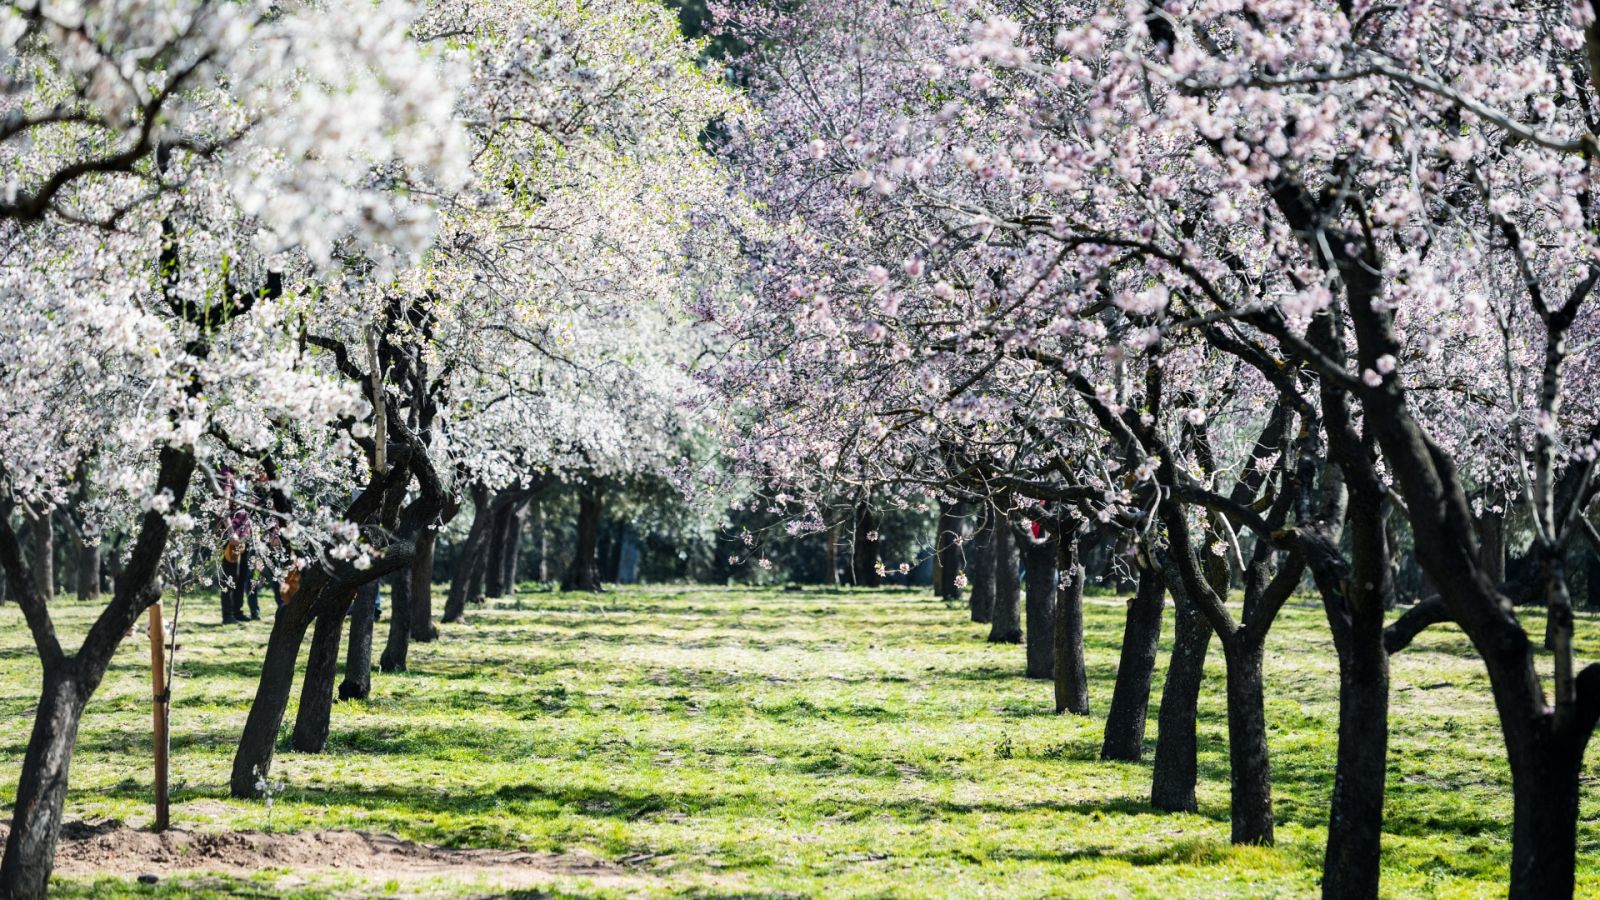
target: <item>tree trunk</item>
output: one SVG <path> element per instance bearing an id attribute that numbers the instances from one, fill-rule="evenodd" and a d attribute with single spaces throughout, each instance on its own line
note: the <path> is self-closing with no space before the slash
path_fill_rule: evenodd
<path id="1" fill-rule="evenodd" d="M 55 596 L 54 546 L 53 522 L 50 513 L 40 516 L 27 515 L 29 526 L 29 558 L 28 562 L 37 594 L 47 602 Z"/>
<path id="2" fill-rule="evenodd" d="M 484 549 L 494 513 L 491 507 L 487 489 L 476 484 L 471 490 L 472 501 L 474 506 L 473 519 L 456 557 L 455 568 L 442 620 L 445 624 L 459 622 L 471 597 L 473 578 L 480 574 Z"/>
<path id="3" fill-rule="evenodd" d="M 829 526 L 825 534 L 826 542 L 825 553 L 827 570 L 825 574 L 824 584 L 831 587 L 837 587 L 839 583 L 838 549 L 839 535 L 838 524 Z"/>
<path id="4" fill-rule="evenodd" d="M 1054 665 L 1055 711 L 1083 715 L 1090 714 L 1082 623 L 1082 603 L 1086 574 L 1078 559 L 1078 538 L 1075 530 L 1070 524 L 1057 539 L 1057 563 L 1059 588 L 1056 599 L 1054 626 Z"/>
<path id="5" fill-rule="evenodd" d="M 1579 808 L 1579 777 L 1582 759 L 1582 744 L 1565 740 L 1551 729 L 1549 716 L 1535 722 L 1502 723 L 1512 766 L 1514 814 L 1509 897 L 1513 900 L 1573 897 L 1575 887 L 1576 827 Z"/>
<path id="6" fill-rule="evenodd" d="M 505 596 L 504 565 L 503 557 L 505 546 L 504 534 L 512 512 L 511 505 L 506 503 L 496 503 L 485 534 L 484 571 L 484 594 L 486 598 L 497 599 Z"/>
<path id="7" fill-rule="evenodd" d="M 410 619 L 410 636 L 412 640 L 422 643 L 432 642 L 438 638 L 438 629 L 432 618 L 433 568 L 437 531 L 431 528 L 424 528 L 418 535 L 415 542 L 416 549 L 412 564 L 412 571 L 409 615 Z"/>
<path id="8" fill-rule="evenodd" d="M 992 615 L 995 595 L 995 512 L 986 507 L 982 515 L 982 522 L 972 542 L 972 555 L 968 565 L 969 589 L 969 608 L 972 621 L 979 623 L 990 623 Z"/>
<path id="9" fill-rule="evenodd" d="M 537 579 L 541 584 L 550 581 L 548 559 L 548 536 L 545 513 L 544 504 L 536 499 L 534 513 L 535 545 L 537 549 Z"/>
<path id="10" fill-rule="evenodd" d="M 28 900 L 46 897 L 61 826 L 72 752 L 87 697 L 67 671 L 68 663 L 56 663 L 47 668 L 30 739 L 24 756 L 10 828 L 0 866 L 0 898 Z"/>
<path id="11" fill-rule="evenodd" d="M 1137 761 L 1141 759 L 1154 666 L 1158 651 L 1164 610 L 1165 585 L 1156 569 L 1140 565 L 1138 570 L 1139 584 L 1134 597 L 1129 601 L 1118 668 L 1100 756 L 1107 760 Z"/>
<path id="12" fill-rule="evenodd" d="M 1379 602 L 1376 609 L 1352 610 L 1347 627 L 1335 626 L 1335 641 L 1340 667 L 1339 729 L 1336 766 L 1324 862 L 1322 893 L 1325 898 L 1378 898 L 1386 767 L 1389 677 L 1388 654 L 1383 644 L 1383 604 Z"/>
<path id="13" fill-rule="evenodd" d="M 414 566 L 408 565 L 397 571 L 391 582 L 390 601 L 390 624 L 385 647 L 380 657 L 379 668 L 383 673 L 406 672 L 411 630 L 413 580 Z"/>
<path id="14" fill-rule="evenodd" d="M 1214 632 L 1203 614 L 1176 586 L 1170 584 L 1176 605 L 1174 645 L 1158 711 L 1158 731 L 1153 763 L 1151 804 L 1157 808 L 1169 811 L 1196 811 L 1196 725 L 1198 697 L 1203 679 L 1205 658 Z"/>
<path id="15" fill-rule="evenodd" d="M 295 723 L 291 737 L 291 747 L 299 752 L 320 753 L 325 749 L 329 731 L 338 656 L 345 617 L 349 612 L 354 593 L 327 605 L 315 620 Z"/>
<path id="16" fill-rule="evenodd" d="M 877 531 L 877 517 L 866 501 L 857 504 L 852 547 L 852 559 L 853 581 L 854 585 L 875 588 L 882 585 L 882 577 L 879 570 L 879 537 Z"/>
<path id="17" fill-rule="evenodd" d="M 371 695 L 372 642 L 376 617 L 376 602 L 382 587 L 381 582 L 376 580 L 359 589 L 350 616 L 350 628 L 344 678 L 339 687 L 339 700 L 366 699 Z"/>
<path id="18" fill-rule="evenodd" d="M 251 706 L 235 754 L 230 781 L 231 796 L 242 799 L 259 797 L 261 792 L 257 785 L 269 775 L 279 730 L 292 690 L 296 664 L 306 631 L 315 615 L 314 602 L 317 598 L 303 591 L 279 608 L 274 619 L 255 699 Z"/>
<path id="19" fill-rule="evenodd" d="M 1496 500 L 1494 496 L 1484 497 L 1484 508 L 1481 515 L 1476 518 L 1476 529 L 1480 544 L 1480 558 L 1484 575 L 1496 586 L 1506 582 L 1506 573 L 1505 510 L 1490 509 L 1491 501 Z"/>
<path id="20" fill-rule="evenodd" d="M 994 596 L 991 614 L 991 627 L 987 640 L 992 643 L 1020 643 L 1022 639 L 1021 614 L 1021 596 L 1017 540 L 1009 521 L 1002 515 L 996 523 L 993 534 L 994 560 Z"/>
<path id="21" fill-rule="evenodd" d="M 506 526 L 501 537 L 502 544 L 501 563 L 501 580 L 505 595 L 514 595 L 516 590 L 518 560 L 524 520 L 524 509 L 522 503 L 516 503 L 508 512 Z"/>
<path id="22" fill-rule="evenodd" d="M 958 504 L 941 502 L 935 551 L 939 569 L 936 589 L 939 596 L 947 602 L 959 602 L 960 590 L 955 581 L 961 570 L 961 530 L 962 524 Z"/>
<path id="23" fill-rule="evenodd" d="M 1270 845 L 1274 842 L 1270 770 L 1264 709 L 1263 680 L 1263 652 L 1259 644 L 1247 638 L 1234 638 L 1229 647 L 1225 643 L 1231 787 L 1231 841 L 1236 844 Z"/>
<path id="24" fill-rule="evenodd" d="M 1052 533 L 1040 541 L 1027 540 L 1023 547 L 1026 588 L 1026 678 L 1053 679 L 1056 660 L 1054 655 L 1056 593 L 1058 588 L 1057 569 L 1058 540 Z"/>
<path id="25" fill-rule="evenodd" d="M 99 542 L 88 544 L 79 543 L 76 548 L 76 580 L 75 584 L 77 597 L 81 601 L 98 600 L 101 594 L 101 547 Z"/>
<path id="26" fill-rule="evenodd" d="M 601 513 L 602 491 L 598 482 L 590 481 L 585 484 L 580 497 L 575 556 L 561 586 L 564 591 L 576 590 L 597 592 L 601 590 L 597 553 Z"/>

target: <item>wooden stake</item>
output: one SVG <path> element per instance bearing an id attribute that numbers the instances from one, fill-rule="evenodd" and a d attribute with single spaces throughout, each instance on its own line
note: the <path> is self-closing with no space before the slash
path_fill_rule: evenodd
<path id="1" fill-rule="evenodd" d="M 169 700 L 164 627 L 162 623 L 162 604 L 158 601 L 149 608 L 149 633 L 151 645 L 152 694 L 153 698 L 154 786 L 156 809 L 154 831 L 164 832 L 169 826 L 169 759 L 170 737 L 168 723 Z"/>

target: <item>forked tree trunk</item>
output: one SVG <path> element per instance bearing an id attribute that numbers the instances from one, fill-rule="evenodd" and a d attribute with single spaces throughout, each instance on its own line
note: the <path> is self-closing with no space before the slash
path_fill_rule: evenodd
<path id="1" fill-rule="evenodd" d="M 1274 840 L 1274 821 L 1271 803 L 1271 781 L 1264 708 L 1263 650 L 1254 639 L 1237 637 L 1224 647 L 1227 658 L 1226 672 L 1231 786 L 1231 841 L 1235 844 L 1271 845 Z"/>
<path id="2" fill-rule="evenodd" d="M 1201 611 L 1175 586 L 1170 584 L 1176 605 L 1174 645 L 1158 711 L 1158 731 L 1153 763 L 1151 804 L 1157 809 L 1194 812 L 1197 808 L 1195 789 L 1197 774 L 1196 751 L 1196 725 L 1198 697 L 1203 679 L 1205 659 L 1214 631 Z"/>
<path id="3" fill-rule="evenodd" d="M 269 638 L 258 687 L 236 750 L 230 778 L 230 793 L 235 798 L 255 798 L 262 794 L 258 786 L 269 774 L 279 731 L 293 686 L 296 664 L 306 631 L 315 617 L 315 591 L 303 590 L 278 609 Z"/>
<path id="4" fill-rule="evenodd" d="M 962 549 L 961 544 L 961 519 L 957 504 L 941 502 L 935 551 L 939 565 L 938 594 L 946 602 L 957 602 L 960 597 L 960 590 L 955 582 L 961 570 Z"/>
<path id="5" fill-rule="evenodd" d="M 1346 628 L 1335 626 L 1335 642 L 1340 667 L 1339 726 L 1336 768 L 1324 861 L 1322 893 L 1325 898 L 1378 898 L 1381 844 L 1386 775 L 1389 663 L 1383 640 L 1383 606 L 1380 601 L 1375 610 L 1352 610 Z"/>
<path id="6" fill-rule="evenodd" d="M 575 556 L 562 583 L 562 589 L 566 591 L 577 590 L 595 592 L 601 591 L 598 556 L 599 527 L 601 515 L 602 491 L 597 481 L 586 482 L 580 494 L 579 511 Z"/>
<path id="7" fill-rule="evenodd" d="M 1079 564 L 1076 528 L 1069 525 L 1057 539 L 1057 562 L 1059 585 L 1055 611 L 1054 656 L 1055 708 L 1058 714 L 1064 712 L 1087 716 L 1090 710 L 1083 636 L 1082 609 L 1086 570 Z"/>
<path id="8" fill-rule="evenodd" d="M 994 561 L 994 596 L 991 614 L 991 627 L 987 640 L 992 643 L 1020 643 L 1022 639 L 1020 576 L 1016 536 L 1008 520 L 1002 516 L 998 520 L 993 533 Z"/>
<path id="9" fill-rule="evenodd" d="M 381 591 L 381 582 L 375 581 L 359 590 L 350 615 L 350 626 L 344 678 L 339 687 L 339 700 L 367 699 L 371 694 L 372 643 L 376 618 L 376 601 Z"/>
<path id="10" fill-rule="evenodd" d="M 990 623 L 992 614 L 995 594 L 995 512 L 991 509 L 985 508 L 982 515 L 982 522 L 972 542 L 972 552 L 968 566 L 969 590 L 969 608 L 972 621 L 979 623 Z"/>
<path id="11" fill-rule="evenodd" d="M 412 565 L 410 619 L 410 639 L 422 643 L 432 642 L 438 638 L 438 629 L 432 618 L 434 550 L 438 531 L 426 527 L 416 538 L 416 550 Z"/>
<path id="12" fill-rule="evenodd" d="M 1026 678 L 1053 679 L 1055 663 L 1054 647 L 1057 580 L 1057 538 L 1051 533 L 1040 541 L 1027 541 L 1023 547 L 1026 588 Z"/>
<path id="13" fill-rule="evenodd" d="M 295 723 L 291 736 L 291 748 L 299 752 L 320 753 L 325 749 L 329 731 L 335 679 L 344 621 L 350 610 L 353 594 L 328 604 L 315 620 Z"/>
<path id="14" fill-rule="evenodd" d="M 1128 605 L 1121 650 L 1110 709 L 1108 713 L 1100 758 L 1108 760 L 1135 761 L 1141 759 L 1155 661 L 1158 653 L 1165 601 L 1165 585 L 1156 569 L 1141 565 L 1138 570 L 1139 582 L 1136 592 Z"/>
<path id="15" fill-rule="evenodd" d="M 32 900 L 46 896 L 61 827 L 71 759 L 86 699 L 67 662 L 59 662 L 46 668 L 43 687 L 23 762 L 5 852 L 0 864 L 0 896 L 9 900 Z"/>

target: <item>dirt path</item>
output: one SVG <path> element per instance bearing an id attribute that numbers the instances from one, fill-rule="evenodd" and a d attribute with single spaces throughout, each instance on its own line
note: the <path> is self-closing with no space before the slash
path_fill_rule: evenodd
<path id="1" fill-rule="evenodd" d="M 61 875 L 167 878 L 201 873 L 252 876 L 265 870 L 288 870 L 281 887 L 329 876 L 352 877 L 375 884 L 400 882 L 408 896 L 429 892 L 424 882 L 436 882 L 441 892 L 470 886 L 506 890 L 540 887 L 562 879 L 584 879 L 597 886 L 626 889 L 644 887 L 650 880 L 620 865 L 586 855 L 448 848 L 410 842 L 390 835 L 358 831 L 328 830 L 285 833 L 239 832 L 198 832 L 174 829 L 158 835 L 111 820 L 97 823 L 71 822 L 64 827 L 54 870 Z M 0 842 L 8 829 L 0 824 Z"/>

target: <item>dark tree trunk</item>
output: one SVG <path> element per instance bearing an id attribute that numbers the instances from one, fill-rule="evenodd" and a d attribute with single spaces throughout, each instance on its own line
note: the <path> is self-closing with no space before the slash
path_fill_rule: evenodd
<path id="1" fill-rule="evenodd" d="M 536 500 L 534 510 L 535 545 L 537 554 L 537 580 L 541 583 L 547 583 L 550 579 L 548 560 L 548 534 L 546 526 L 546 516 L 543 502 Z"/>
<path id="2" fill-rule="evenodd" d="M 1069 523 L 1057 540 L 1057 562 L 1059 585 L 1056 601 L 1054 625 L 1054 669 L 1055 709 L 1058 714 L 1064 712 L 1080 715 L 1090 714 L 1083 637 L 1082 611 L 1085 571 L 1078 561 L 1078 541 L 1075 529 Z"/>
<path id="3" fill-rule="evenodd" d="M 503 557 L 505 549 L 505 531 L 512 514 L 511 504 L 497 503 L 490 519 L 485 539 L 486 544 L 484 579 L 484 594 L 486 598 L 495 599 L 503 597 L 507 591 L 504 577 L 505 569 Z"/>
<path id="4" fill-rule="evenodd" d="M 1197 808 L 1195 790 L 1197 774 L 1196 757 L 1196 726 L 1198 698 L 1203 679 L 1205 658 L 1213 635 L 1212 627 L 1201 611 L 1174 585 L 1169 584 L 1176 606 L 1174 643 L 1158 712 L 1158 730 L 1153 764 L 1151 804 L 1160 810 L 1194 812 Z"/>
<path id="5" fill-rule="evenodd" d="M 29 530 L 29 558 L 28 562 L 37 594 L 48 602 L 55 594 L 54 540 L 52 515 L 46 514 L 42 516 L 28 516 Z"/>
<path id="6" fill-rule="evenodd" d="M 1476 529 L 1480 544 L 1480 556 L 1482 568 L 1485 575 L 1493 584 L 1500 585 L 1506 581 L 1505 511 L 1490 508 L 1495 496 L 1484 497 L 1484 507 L 1482 513 L 1476 520 Z"/>
<path id="7" fill-rule="evenodd" d="M 1549 728 L 1549 718 L 1541 722 L 1503 724 L 1513 773 L 1513 840 L 1509 896 L 1514 900 L 1573 897 L 1575 887 L 1576 829 L 1579 806 L 1579 780 L 1583 747 Z"/>
<path id="8" fill-rule="evenodd" d="M 415 542 L 416 549 L 412 565 L 410 604 L 410 636 L 413 641 L 424 643 L 432 642 L 438 638 L 438 629 L 432 618 L 433 573 L 434 555 L 437 533 L 435 529 L 427 528 L 418 535 Z"/>
<path id="9" fill-rule="evenodd" d="M 1236 844 L 1272 845 L 1274 839 L 1274 822 L 1271 801 L 1271 780 L 1264 706 L 1263 651 L 1254 640 L 1235 638 L 1231 648 L 1225 645 L 1231 787 L 1231 841 Z"/>
<path id="10" fill-rule="evenodd" d="M 575 556 L 562 582 L 562 590 L 567 591 L 577 590 L 595 592 L 601 591 L 598 555 L 599 528 L 602 508 L 602 490 L 598 481 L 588 481 L 580 493 L 579 512 Z"/>
<path id="11" fill-rule="evenodd" d="M 1138 570 L 1139 582 L 1138 589 L 1128 605 L 1120 657 L 1111 704 L 1106 723 L 1101 758 L 1109 760 L 1136 761 L 1141 758 L 1155 661 L 1158 652 L 1165 600 L 1165 585 L 1157 569 L 1141 565 Z"/>
<path id="12" fill-rule="evenodd" d="M 1335 641 L 1340 663 L 1340 698 L 1337 758 L 1323 870 L 1323 896 L 1327 898 L 1378 898 L 1386 767 L 1389 676 L 1388 655 L 1383 644 L 1383 607 L 1381 601 L 1375 610 L 1353 611 L 1346 629 L 1335 625 Z"/>
<path id="13" fill-rule="evenodd" d="M 381 582 L 374 581 L 358 591 L 350 616 L 350 628 L 344 678 L 339 687 L 340 700 L 366 699 L 370 696 L 372 659 L 372 645 L 376 615 L 376 602 L 381 590 Z"/>
<path id="14" fill-rule="evenodd" d="M 825 552 L 827 570 L 825 574 L 824 584 L 835 588 L 840 584 L 838 559 L 839 531 L 838 525 L 834 524 L 828 528 L 825 534 L 826 543 Z"/>
<path id="15" fill-rule="evenodd" d="M 344 620 L 350 610 L 352 596 L 348 595 L 327 605 L 315 621 L 295 724 L 291 736 L 291 747 L 300 752 L 319 753 L 325 749 L 329 731 L 335 679 Z"/>
<path id="16" fill-rule="evenodd" d="M 86 699 L 76 680 L 63 671 L 70 665 L 60 662 L 47 668 L 34 724 L 24 757 L 5 852 L 0 864 L 0 898 L 23 900 L 46 897 L 61 827 L 70 763 Z"/>
<path id="17" fill-rule="evenodd" d="M 985 508 L 982 514 L 982 522 L 972 541 L 972 552 L 968 567 L 969 589 L 969 608 L 972 621 L 979 623 L 991 622 L 995 595 L 995 513 L 991 508 Z"/>
<path id="18" fill-rule="evenodd" d="M 296 664 L 305 634 L 315 615 L 314 602 L 317 598 L 304 590 L 280 607 L 274 619 L 255 699 L 252 704 L 236 750 L 230 780 L 231 795 L 236 798 L 255 798 L 262 794 L 257 784 L 268 776 L 280 727 L 292 690 Z"/>
<path id="19" fill-rule="evenodd" d="M 380 656 L 379 667 L 384 674 L 407 671 L 411 625 L 414 566 L 408 565 L 401 568 L 392 579 L 390 595 L 390 624 L 385 647 Z"/>
<path id="20" fill-rule="evenodd" d="M 475 484 L 471 490 L 474 513 L 468 533 L 459 549 L 448 597 L 442 619 L 445 624 L 459 622 L 472 595 L 472 581 L 481 574 L 484 550 L 494 515 L 486 488 Z"/>
<path id="21" fill-rule="evenodd" d="M 520 544 L 524 521 L 524 507 L 521 502 L 512 506 L 507 517 L 506 525 L 501 538 L 502 545 L 501 562 L 501 579 L 505 594 L 514 594 L 516 589 Z"/>
<path id="22" fill-rule="evenodd" d="M 938 595 L 947 602 L 959 602 L 960 590 L 955 580 L 960 573 L 962 556 L 961 537 L 962 522 L 958 504 L 941 502 L 937 536 L 935 548 L 939 565 Z"/>
<path id="23" fill-rule="evenodd" d="M 854 523 L 854 532 L 852 544 L 852 572 L 855 585 L 874 588 L 882 585 L 882 576 L 879 571 L 879 542 L 877 532 L 877 516 L 866 501 L 857 504 Z"/>
<path id="24" fill-rule="evenodd" d="M 1038 679 L 1053 679 L 1055 667 L 1054 651 L 1056 594 L 1058 586 L 1057 571 L 1057 538 L 1051 533 L 1040 541 L 1027 540 L 1023 546 L 1026 588 L 1026 650 L 1027 654 L 1026 677 Z"/>
<path id="25" fill-rule="evenodd" d="M 77 598 L 84 601 L 100 599 L 101 591 L 101 548 L 98 542 L 92 543 L 77 543 L 76 548 L 76 579 L 75 583 Z"/>
<path id="26" fill-rule="evenodd" d="M 1021 601 L 1018 550 L 1016 536 L 1008 520 L 1002 515 L 998 520 L 993 533 L 994 561 L 994 598 L 991 613 L 991 627 L 987 640 L 992 643 L 1018 643 L 1022 642 Z"/>

